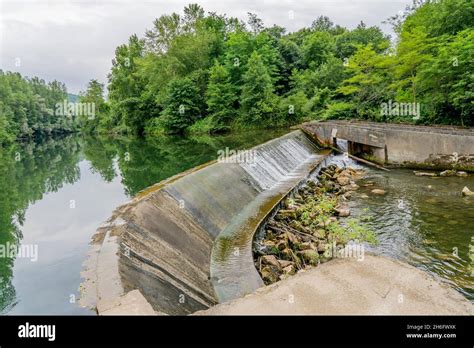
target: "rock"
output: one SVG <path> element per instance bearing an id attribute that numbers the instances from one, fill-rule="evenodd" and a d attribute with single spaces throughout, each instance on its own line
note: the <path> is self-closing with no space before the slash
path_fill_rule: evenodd
<path id="1" fill-rule="evenodd" d="M 354 183 L 351 184 L 346 186 L 345 185 L 342 189 L 342 193 L 348 192 L 351 191 L 356 191 L 360 186 Z"/>
<path id="2" fill-rule="evenodd" d="M 277 281 L 278 281 L 279 277 L 278 271 L 276 271 L 273 267 L 269 266 L 265 266 L 261 271 L 262 279 L 268 283 L 273 283 Z"/>
<path id="3" fill-rule="evenodd" d="M 428 172 L 424 172 L 414 171 L 415 176 L 423 176 L 432 177 L 436 177 L 437 175 L 436 173 Z"/>
<path id="4" fill-rule="evenodd" d="M 296 268 L 293 264 L 291 265 L 286 266 L 288 267 L 283 268 L 283 271 L 285 275 L 294 275 L 296 272 Z"/>
<path id="5" fill-rule="evenodd" d="M 271 248 L 276 246 L 275 242 L 271 240 L 265 240 L 263 243 L 264 246 Z"/>
<path id="6" fill-rule="evenodd" d="M 304 250 L 299 252 L 299 254 L 303 259 L 306 263 L 308 263 L 312 265 L 317 265 L 319 257 L 319 253 L 315 250 L 307 249 L 309 250 Z"/>
<path id="7" fill-rule="evenodd" d="M 352 192 L 350 191 L 347 192 L 342 195 L 342 196 L 344 199 L 349 200 L 351 198 L 352 194 Z"/>
<path id="8" fill-rule="evenodd" d="M 474 192 L 472 192 L 467 186 L 463 188 L 462 193 L 463 196 L 474 196 Z"/>
<path id="9" fill-rule="evenodd" d="M 326 251 L 327 246 L 326 243 L 320 242 L 317 247 L 317 251 L 321 253 Z"/>
<path id="10" fill-rule="evenodd" d="M 325 238 L 326 234 L 326 231 L 323 229 L 317 229 L 317 230 L 313 232 L 313 236 L 317 238 L 321 238 L 319 239 Z"/>
<path id="11" fill-rule="evenodd" d="M 430 191 L 434 189 L 433 188 L 432 185 L 428 185 L 426 188 Z"/>
<path id="12" fill-rule="evenodd" d="M 366 194 L 362 194 L 361 193 L 360 198 L 364 199 L 368 199 L 370 197 Z"/>
<path id="13" fill-rule="evenodd" d="M 350 178 L 346 176 L 342 176 L 342 175 L 338 177 L 337 177 L 336 181 L 342 186 L 345 186 L 349 184 L 350 182 Z"/>
<path id="14" fill-rule="evenodd" d="M 262 263 L 266 265 L 270 265 L 276 267 L 277 269 L 281 269 L 281 266 L 279 262 L 275 256 L 273 255 L 264 255 L 266 256 L 262 256 L 261 261 L 262 259 Z"/>
<path id="15" fill-rule="evenodd" d="M 385 195 L 386 193 L 386 191 L 381 189 L 374 189 L 370 192 L 377 195 Z"/>
<path id="16" fill-rule="evenodd" d="M 278 260 L 278 261 L 280 265 L 283 269 L 291 265 L 294 265 L 294 262 L 292 261 L 282 260 Z"/>
<path id="17" fill-rule="evenodd" d="M 456 175 L 456 171 L 454 170 L 444 170 L 446 171 L 442 171 L 439 175 L 443 177 L 454 176 Z"/>
<path id="18" fill-rule="evenodd" d="M 298 244 L 300 243 L 300 239 L 294 234 L 290 232 L 286 232 L 286 236 L 289 242 L 293 244 L 293 245 Z"/>
<path id="19" fill-rule="evenodd" d="M 299 244 L 299 249 L 302 250 L 310 250 L 308 249 L 314 250 L 318 247 L 312 243 L 310 242 L 306 242 Z"/>
<path id="20" fill-rule="evenodd" d="M 468 175 L 468 173 L 464 171 L 460 171 L 456 173 L 457 176 L 462 177 L 467 177 Z"/>
<path id="21" fill-rule="evenodd" d="M 350 216 L 350 211 L 348 207 L 346 206 L 339 206 L 341 207 L 336 207 L 335 212 L 341 217 L 346 217 Z"/>
<path id="22" fill-rule="evenodd" d="M 354 183 L 355 184 L 351 184 L 350 186 L 350 189 L 354 191 L 358 189 L 359 189 L 360 186 Z"/>

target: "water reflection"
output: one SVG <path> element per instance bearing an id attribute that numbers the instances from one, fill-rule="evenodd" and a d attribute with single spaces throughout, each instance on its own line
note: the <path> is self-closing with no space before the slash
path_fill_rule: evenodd
<path id="1" fill-rule="evenodd" d="M 0 244 L 4 246 L 19 244 L 23 236 L 20 227 L 25 223 L 25 214 L 29 204 L 41 199 L 45 193 L 54 192 L 61 188 L 64 184 L 73 183 L 81 177 L 78 166 L 80 147 L 78 140 L 74 138 L 66 138 L 59 141 L 49 140 L 38 143 L 29 143 L 14 146 L 0 150 Z M 12 283 L 14 258 L 7 255 L 0 257 L 0 312 L 7 311 L 15 302 L 16 294 Z"/>
<path id="2" fill-rule="evenodd" d="M 273 132 L 261 131 L 217 137 L 206 136 L 193 138 L 159 137 L 149 139 L 133 137 L 98 138 L 74 136 L 21 143 L 0 150 L 0 246 L 27 244 L 39 246 L 39 262 L 11 257 L 0 257 L 0 313 L 23 314 L 83 314 L 88 312 L 78 308 L 73 299 L 79 295 L 77 290 L 81 281 L 80 273 L 88 248 L 88 243 L 97 226 L 107 218 L 115 207 L 148 186 L 183 171 L 216 158 L 218 150 L 228 147 L 235 149 L 248 148 L 283 134 L 288 130 L 278 130 Z"/>

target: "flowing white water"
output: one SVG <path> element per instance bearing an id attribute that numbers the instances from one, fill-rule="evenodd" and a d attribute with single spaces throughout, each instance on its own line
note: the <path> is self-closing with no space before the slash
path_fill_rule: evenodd
<path id="1" fill-rule="evenodd" d="M 290 176 L 293 171 L 300 165 L 311 158 L 315 155 L 315 147 L 305 139 L 285 138 L 279 142 L 267 144 L 255 150 L 253 160 L 249 163 L 240 163 L 241 167 L 258 183 L 262 190 L 266 190 L 271 188 L 279 182 Z"/>
<path id="2" fill-rule="evenodd" d="M 342 139 L 336 138 L 336 144 L 339 149 L 345 152 L 345 153 L 341 155 L 333 156 L 332 160 L 333 164 L 343 168 L 350 167 L 357 169 L 362 169 L 363 167 L 357 162 L 352 159 L 347 155 L 348 149 L 348 141 L 344 139 Z"/>

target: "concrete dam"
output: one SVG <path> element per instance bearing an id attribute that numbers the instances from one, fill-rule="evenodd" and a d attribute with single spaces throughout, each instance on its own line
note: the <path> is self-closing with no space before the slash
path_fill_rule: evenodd
<path id="1" fill-rule="evenodd" d="M 342 122 L 313 122 L 302 125 L 301 129 L 250 149 L 241 156 L 237 154 L 199 166 L 158 183 L 143 191 L 129 202 L 117 208 L 109 220 L 99 227 L 94 237 L 84 282 L 85 302 L 95 306 L 99 314 L 106 314 L 121 304 L 121 298 L 138 289 L 145 299 L 150 313 L 184 315 L 207 309 L 217 304 L 241 298 L 265 286 L 254 265 L 252 250 L 253 238 L 282 200 L 306 181 L 309 175 L 316 173 L 329 157 L 331 151 L 323 148 L 324 144 L 331 144 L 337 138 L 348 140 L 350 152 L 365 147 L 384 164 L 416 164 L 430 168 L 434 165 L 426 159 L 443 158 L 441 167 L 452 165 L 452 152 L 456 152 L 464 170 L 472 170 L 474 155 L 474 133 L 469 131 L 437 133 L 423 127 L 415 132 L 405 132 L 391 125 L 384 130 L 382 125 L 360 124 L 356 125 Z M 419 132 L 429 133 L 433 140 L 418 151 L 404 142 L 398 146 L 393 139 L 400 136 L 392 133 L 400 132 L 412 142 L 420 140 Z M 134 313 L 134 303 L 122 311 Z"/>
<path id="2" fill-rule="evenodd" d="M 252 250 L 253 235 L 272 209 L 301 182 L 305 182 L 307 177 L 328 155 L 329 151 L 320 149 L 301 131 L 297 130 L 247 151 L 241 158 L 237 155 L 203 165 L 154 185 L 142 192 L 130 202 L 118 208 L 107 222 L 99 228 L 94 239 L 97 245 L 95 259 L 97 274 L 93 288 L 98 300 L 97 307 L 100 314 L 111 307 L 119 297 L 134 289 L 139 289 L 156 312 L 171 314 L 187 314 L 210 307 L 217 303 L 244 296 L 264 285 L 253 263 Z"/>

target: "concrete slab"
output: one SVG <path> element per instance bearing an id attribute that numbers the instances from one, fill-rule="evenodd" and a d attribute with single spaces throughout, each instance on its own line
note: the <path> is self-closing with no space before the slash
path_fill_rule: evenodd
<path id="1" fill-rule="evenodd" d="M 246 297 L 220 304 L 208 310 L 196 312 L 195 315 L 461 315 L 474 314 L 474 306 L 459 293 L 434 279 L 428 274 L 410 265 L 379 256 L 366 255 L 362 261 L 358 261 L 354 258 L 336 259 L 277 283 L 260 289 Z"/>
<path id="2" fill-rule="evenodd" d="M 103 307 L 100 300 L 98 307 L 100 315 L 156 315 L 156 314 L 152 307 L 140 292 L 139 290 L 134 290 L 129 292 L 125 295 L 110 302 L 104 307 L 109 309 L 100 312 L 100 307 Z"/>

